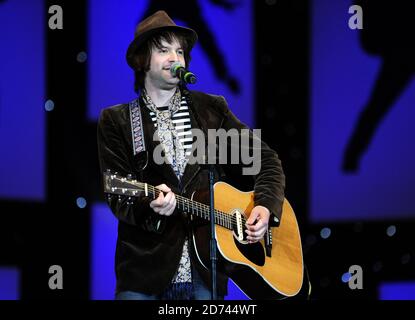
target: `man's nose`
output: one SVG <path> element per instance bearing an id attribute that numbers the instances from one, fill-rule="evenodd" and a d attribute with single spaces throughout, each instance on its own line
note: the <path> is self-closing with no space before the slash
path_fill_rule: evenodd
<path id="1" fill-rule="evenodd" d="M 173 52 L 170 52 L 169 56 L 169 60 L 173 62 L 178 61 L 178 56 L 176 52 L 172 51 Z"/>

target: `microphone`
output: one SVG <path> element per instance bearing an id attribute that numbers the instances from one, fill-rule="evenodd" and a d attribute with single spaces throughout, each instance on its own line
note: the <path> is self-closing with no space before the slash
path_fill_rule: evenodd
<path id="1" fill-rule="evenodd" d="M 197 80 L 195 75 L 191 72 L 185 69 L 181 63 L 179 62 L 174 62 L 171 66 L 170 70 L 172 75 L 179 78 L 181 80 L 185 82 L 185 83 L 192 84 L 196 83 Z"/>

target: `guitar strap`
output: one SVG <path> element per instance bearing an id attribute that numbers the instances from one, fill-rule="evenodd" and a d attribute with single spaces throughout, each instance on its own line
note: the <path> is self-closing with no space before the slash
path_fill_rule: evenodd
<path id="1" fill-rule="evenodd" d="M 129 106 L 131 126 L 133 146 L 133 151 L 135 155 L 146 150 L 144 136 L 140 107 L 139 102 L 139 98 L 137 98 L 130 102 L 129 101 Z"/>
<path id="2" fill-rule="evenodd" d="M 141 154 L 142 156 L 146 150 L 144 136 L 143 125 L 141 115 L 141 110 L 139 102 L 139 98 L 129 101 L 129 107 L 131 126 L 131 130 L 133 145 L 133 151 L 135 158 L 139 159 Z M 154 215 L 149 215 L 145 221 L 146 229 L 151 232 L 160 233 L 164 230 L 165 224 L 162 219 L 158 216 Z M 141 169 L 145 168 L 146 164 L 140 164 Z M 141 180 L 143 180 L 142 177 L 141 175 Z"/>

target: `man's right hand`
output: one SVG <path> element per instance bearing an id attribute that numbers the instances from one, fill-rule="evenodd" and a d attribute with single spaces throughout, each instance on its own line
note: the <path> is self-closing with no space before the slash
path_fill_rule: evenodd
<path id="1" fill-rule="evenodd" d="M 159 194 L 158 198 L 150 202 L 150 206 L 153 210 L 154 212 L 160 214 L 158 215 L 170 216 L 174 211 L 176 207 L 176 199 L 175 195 L 171 190 L 171 189 L 164 184 L 159 185 L 155 187 L 162 191 L 164 191 Z M 162 193 L 164 192 L 168 193 L 165 195 Z"/>

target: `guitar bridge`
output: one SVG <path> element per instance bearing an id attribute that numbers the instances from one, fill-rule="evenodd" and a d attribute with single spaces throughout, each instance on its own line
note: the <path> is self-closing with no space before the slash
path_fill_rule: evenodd
<path id="1" fill-rule="evenodd" d="M 236 222 L 237 232 L 237 237 L 240 242 L 242 242 L 244 240 L 243 231 L 242 217 L 241 213 L 237 210 L 235 213 Z"/>

